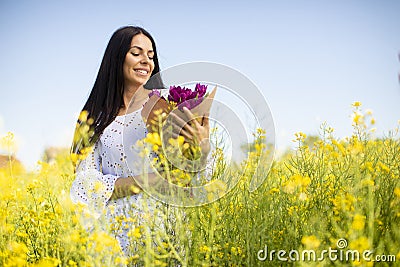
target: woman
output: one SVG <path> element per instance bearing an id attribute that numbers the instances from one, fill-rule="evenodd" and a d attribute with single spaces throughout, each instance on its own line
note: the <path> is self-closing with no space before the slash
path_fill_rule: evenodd
<path id="1" fill-rule="evenodd" d="M 88 140 L 80 136 L 76 130 L 72 150 L 73 154 L 79 154 L 88 147 L 93 148 L 89 154 L 76 165 L 76 178 L 72 184 L 71 193 L 72 201 L 86 204 L 98 219 L 105 211 L 109 222 L 113 223 L 118 216 L 130 216 L 139 225 L 144 206 L 154 208 L 152 201 L 144 201 L 140 185 L 143 181 L 143 172 L 149 173 L 146 177 L 148 184 L 155 186 L 159 179 L 150 169 L 142 168 L 133 169 L 128 167 L 126 161 L 134 161 L 141 162 L 143 159 L 137 150 L 127 148 L 146 136 L 147 131 L 140 112 L 143 106 L 149 98 L 150 91 L 144 87 L 150 78 L 160 71 L 155 41 L 147 31 L 140 27 L 128 26 L 119 29 L 113 34 L 108 44 L 94 85 L 87 101 L 83 108 L 87 113 L 87 118 L 92 118 L 90 134 Z M 200 142 L 208 137 L 209 129 L 208 122 L 203 125 L 196 124 L 194 128 L 188 124 L 181 124 L 182 132 L 189 141 Z M 130 244 L 128 234 L 132 227 L 125 225 L 118 230 L 117 237 L 123 251 L 128 254 Z M 163 84 L 159 78 L 156 82 L 152 81 L 152 85 L 161 88 Z M 192 117 L 190 111 L 186 110 L 187 117 Z M 83 122 L 78 120 L 77 129 Z"/>

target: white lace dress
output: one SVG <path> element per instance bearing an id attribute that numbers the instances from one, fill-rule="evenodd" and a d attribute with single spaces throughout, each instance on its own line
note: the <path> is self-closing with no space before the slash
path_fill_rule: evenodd
<path id="1" fill-rule="evenodd" d="M 130 244 L 128 235 L 129 231 L 140 225 L 140 218 L 144 211 L 144 203 L 146 203 L 146 209 L 152 210 L 157 205 L 155 200 L 148 199 L 144 200 L 143 193 L 141 193 L 128 197 L 115 200 L 109 200 L 112 194 L 114 189 L 115 182 L 118 178 L 138 175 L 143 173 L 143 158 L 139 154 L 140 151 L 135 148 L 135 143 L 146 136 L 147 130 L 141 116 L 141 108 L 135 112 L 119 116 L 104 130 L 91 153 L 83 160 L 78 165 L 76 171 L 76 177 L 72 185 L 71 192 L 71 198 L 73 202 L 86 204 L 89 211 L 97 221 L 104 213 L 106 220 L 109 224 L 120 222 L 122 217 L 132 218 L 131 222 L 120 225 L 118 229 L 112 229 L 124 253 L 127 254 Z M 152 172 L 151 168 L 145 167 L 148 173 Z"/>

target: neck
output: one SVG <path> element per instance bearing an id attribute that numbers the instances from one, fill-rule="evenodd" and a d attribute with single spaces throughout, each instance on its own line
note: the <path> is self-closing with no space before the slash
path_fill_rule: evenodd
<path id="1" fill-rule="evenodd" d="M 146 99 L 148 99 L 148 95 L 149 91 L 142 86 L 144 85 L 140 85 L 138 86 L 125 86 L 124 89 L 123 100 L 124 98 L 124 107 L 120 109 L 119 114 L 123 114 L 127 112 L 134 111 L 138 109 L 145 103 Z"/>
<path id="2" fill-rule="evenodd" d="M 124 90 L 123 96 L 124 104 L 125 107 L 128 107 L 129 104 L 133 98 L 137 98 L 141 96 L 139 95 L 142 95 L 143 90 L 145 90 L 142 85 L 125 85 Z"/>

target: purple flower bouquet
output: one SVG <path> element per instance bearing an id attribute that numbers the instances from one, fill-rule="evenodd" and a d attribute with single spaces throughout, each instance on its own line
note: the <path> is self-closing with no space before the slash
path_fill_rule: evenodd
<path id="1" fill-rule="evenodd" d="M 171 86 L 169 90 L 169 94 L 167 98 L 162 97 L 160 91 L 154 89 L 149 95 L 149 99 L 143 107 L 142 112 L 142 116 L 150 133 L 151 132 L 158 131 L 160 124 L 160 117 L 164 112 L 167 116 L 171 112 L 173 112 L 187 122 L 187 118 L 183 111 L 184 107 L 188 108 L 194 115 L 196 119 L 201 123 L 203 116 L 208 116 L 214 96 L 216 92 L 216 86 L 211 93 L 207 93 L 207 85 L 204 85 L 197 83 L 194 90 L 185 87 L 177 86 Z"/>

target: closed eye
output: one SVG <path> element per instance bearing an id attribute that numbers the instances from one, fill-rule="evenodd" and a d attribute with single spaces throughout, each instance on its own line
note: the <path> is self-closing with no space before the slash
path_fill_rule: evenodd
<path id="1" fill-rule="evenodd" d="M 132 52 L 130 53 L 134 56 L 139 56 L 140 54 Z M 154 56 L 147 55 L 149 56 L 147 57 L 151 60 L 155 59 L 154 58 Z"/>
<path id="2" fill-rule="evenodd" d="M 142 47 L 134 45 L 130 48 L 134 50 L 130 53 L 134 56 L 139 56 L 140 54 L 135 52 L 138 50 L 142 53 L 144 53 L 144 51 Z M 153 60 L 154 58 L 154 51 L 152 50 L 148 50 L 147 53 L 148 53 L 147 55 L 150 60 Z"/>

